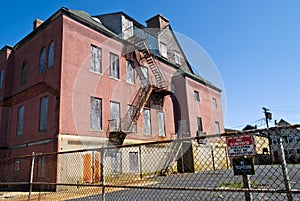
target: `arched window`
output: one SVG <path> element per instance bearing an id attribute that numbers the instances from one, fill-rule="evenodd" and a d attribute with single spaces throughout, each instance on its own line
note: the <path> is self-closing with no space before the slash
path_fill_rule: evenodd
<path id="1" fill-rule="evenodd" d="M 27 61 L 25 60 L 22 64 L 21 70 L 21 74 L 20 83 L 22 84 L 26 83 L 27 79 Z"/>
<path id="2" fill-rule="evenodd" d="M 51 41 L 48 47 L 48 68 L 50 68 L 54 66 L 54 41 Z"/>
<path id="3" fill-rule="evenodd" d="M 39 63 L 39 73 L 43 73 L 45 70 L 45 56 L 46 52 L 45 51 L 45 47 L 43 47 L 40 52 Z"/>

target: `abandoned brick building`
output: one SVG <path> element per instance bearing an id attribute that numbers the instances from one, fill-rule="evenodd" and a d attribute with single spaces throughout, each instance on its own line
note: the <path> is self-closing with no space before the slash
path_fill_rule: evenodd
<path id="1" fill-rule="evenodd" d="M 194 73 L 183 52 L 167 19 L 161 15 L 157 15 L 146 21 L 146 27 L 122 12 L 93 16 L 85 12 L 61 8 L 45 21 L 35 20 L 33 31 L 26 36 L 13 47 L 5 46 L 0 51 L 0 158 L 12 157 L 34 153 L 56 152 L 79 149 L 87 147 L 99 147 L 109 144 L 125 144 L 149 141 L 159 141 L 171 139 L 224 132 L 221 101 L 221 90 L 209 82 Z"/>

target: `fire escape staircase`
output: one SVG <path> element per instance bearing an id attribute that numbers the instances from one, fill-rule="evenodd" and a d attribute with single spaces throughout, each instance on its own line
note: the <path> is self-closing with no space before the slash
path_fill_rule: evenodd
<path id="1" fill-rule="evenodd" d="M 130 42 L 142 55 L 142 56 L 138 62 L 141 63 L 144 61 L 146 61 L 154 76 L 156 84 L 151 83 L 149 80 L 140 87 L 127 112 L 125 116 L 120 123 L 119 130 L 113 131 L 108 128 L 109 142 L 115 145 L 122 145 L 125 139 L 127 134 L 132 133 L 132 128 L 133 124 L 137 121 L 141 113 L 143 108 L 151 96 L 152 92 L 158 92 L 162 91 L 167 90 L 168 86 L 166 81 L 159 69 L 158 65 L 153 55 L 149 49 L 145 40 L 135 36 L 133 36 L 126 41 Z"/>
<path id="2" fill-rule="evenodd" d="M 160 167 L 160 174 L 163 176 L 169 176 L 173 171 L 173 165 L 178 158 L 180 152 L 182 147 L 182 141 L 178 140 L 174 140 L 170 145 L 167 150 L 165 160 L 163 160 L 162 164 Z"/>

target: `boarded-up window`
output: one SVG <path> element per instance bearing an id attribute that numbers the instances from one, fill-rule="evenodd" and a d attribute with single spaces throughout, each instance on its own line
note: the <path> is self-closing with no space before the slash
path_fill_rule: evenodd
<path id="1" fill-rule="evenodd" d="M 44 47 L 40 50 L 39 65 L 39 73 L 43 73 L 45 70 L 45 63 L 46 59 L 45 61 L 46 51 Z"/>
<path id="2" fill-rule="evenodd" d="M 216 134 L 217 134 L 221 132 L 220 129 L 220 125 L 218 121 L 215 122 Z"/>
<path id="3" fill-rule="evenodd" d="M 121 153 L 119 152 L 114 152 L 112 155 L 111 162 L 112 168 L 112 172 L 115 173 L 121 173 Z"/>
<path id="4" fill-rule="evenodd" d="M 92 155 L 89 153 L 87 153 L 83 155 L 83 174 L 82 174 L 83 176 L 82 181 L 83 179 L 83 183 L 91 183 L 92 181 Z"/>
<path id="5" fill-rule="evenodd" d="M 165 129 L 165 125 L 164 112 L 158 112 L 158 124 L 159 132 L 159 136 L 163 136 L 164 137 L 166 136 Z"/>
<path id="6" fill-rule="evenodd" d="M 0 72 L 0 91 L 2 89 L 3 85 L 4 74 L 4 70 L 2 69 Z"/>
<path id="7" fill-rule="evenodd" d="M 25 61 L 22 63 L 21 72 L 21 76 L 20 83 L 22 84 L 26 83 L 27 79 L 27 61 Z"/>
<path id="8" fill-rule="evenodd" d="M 138 152 L 129 152 L 129 164 L 130 172 L 133 173 L 138 173 L 139 171 L 139 163 L 138 156 Z"/>
<path id="9" fill-rule="evenodd" d="M 180 65 L 181 64 L 181 60 L 180 53 L 176 51 L 174 51 L 175 61 L 175 63 Z"/>
<path id="10" fill-rule="evenodd" d="M 100 180 L 101 173 L 100 170 L 101 170 L 100 163 L 100 154 L 99 152 L 95 152 L 94 157 L 95 157 L 94 160 L 94 182 L 99 182 Z"/>
<path id="11" fill-rule="evenodd" d="M 20 106 L 18 109 L 18 113 L 17 126 L 17 134 L 15 135 L 20 136 L 24 135 L 23 134 L 24 122 L 24 110 L 25 110 L 24 106 Z"/>
<path id="12" fill-rule="evenodd" d="M 163 43 L 160 43 L 160 52 L 161 56 L 167 59 L 168 58 L 167 49 L 167 45 Z"/>
<path id="13" fill-rule="evenodd" d="M 48 47 L 48 68 L 50 68 L 54 66 L 54 41 L 51 41 Z"/>
<path id="14" fill-rule="evenodd" d="M 102 52 L 101 48 L 97 47 L 92 45 L 91 48 L 91 70 L 94 72 L 101 73 L 102 71 Z"/>
<path id="15" fill-rule="evenodd" d="M 43 155 L 41 156 L 39 156 L 38 159 L 38 177 L 45 177 L 45 156 Z"/>
<path id="16" fill-rule="evenodd" d="M 144 109 L 144 121 L 143 119 L 144 123 L 143 121 L 144 125 L 144 134 L 151 134 L 151 123 L 150 114 L 150 110 L 148 109 Z"/>
<path id="17" fill-rule="evenodd" d="M 46 131 L 47 129 L 48 113 L 48 96 L 47 96 L 40 98 L 40 112 L 39 127 L 39 131 Z"/>
<path id="18" fill-rule="evenodd" d="M 100 98 L 92 97 L 91 98 L 91 108 L 90 119 L 90 123 L 91 129 L 97 130 L 101 130 L 102 128 L 102 100 Z"/>
<path id="19" fill-rule="evenodd" d="M 112 102 L 111 100 L 110 105 L 110 118 L 111 122 L 110 127 L 111 130 L 116 130 L 114 131 L 120 130 L 120 104 L 117 102 Z"/>
<path id="20" fill-rule="evenodd" d="M 119 79 L 119 57 L 117 55 L 110 53 L 110 76 L 114 78 Z"/>
<path id="21" fill-rule="evenodd" d="M 127 19 L 123 16 L 122 17 L 122 21 L 123 33 L 123 37 L 125 40 L 133 36 L 133 22 Z"/>
<path id="22" fill-rule="evenodd" d="M 133 84 L 135 83 L 135 78 L 134 69 L 134 65 L 132 61 L 127 60 L 126 63 L 126 79 L 128 83 Z"/>

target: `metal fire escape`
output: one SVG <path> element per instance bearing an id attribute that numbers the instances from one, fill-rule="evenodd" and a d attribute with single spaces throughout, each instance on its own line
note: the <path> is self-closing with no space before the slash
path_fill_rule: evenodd
<path id="1" fill-rule="evenodd" d="M 151 82 L 150 79 L 143 83 L 137 92 L 128 110 L 125 115 L 121 120 L 118 130 L 113 131 L 108 128 L 109 141 L 115 145 L 122 145 L 127 134 L 132 133 L 132 128 L 133 124 L 137 121 L 145 105 L 153 92 L 159 92 L 166 91 L 168 87 L 167 82 L 162 73 L 160 72 L 159 67 L 154 57 L 147 44 L 145 32 L 142 33 L 144 37 L 140 37 L 136 35 L 128 38 L 127 40 L 130 44 L 131 49 L 130 53 L 140 54 L 141 58 L 136 56 L 138 61 L 140 64 L 146 61 L 155 79 L 155 83 Z"/>

